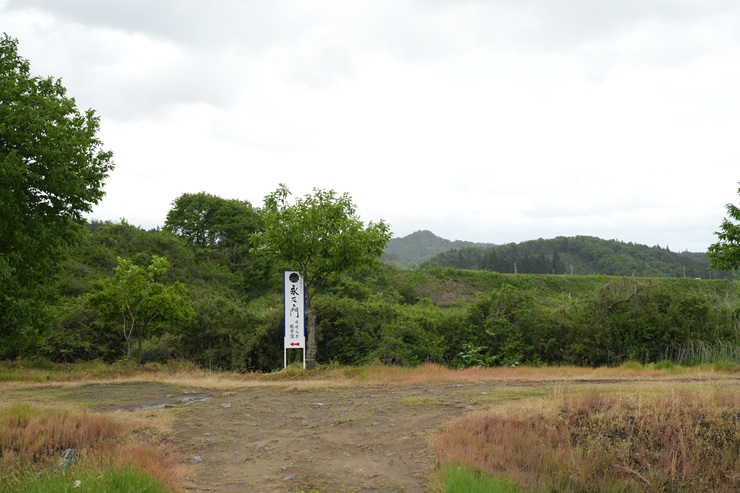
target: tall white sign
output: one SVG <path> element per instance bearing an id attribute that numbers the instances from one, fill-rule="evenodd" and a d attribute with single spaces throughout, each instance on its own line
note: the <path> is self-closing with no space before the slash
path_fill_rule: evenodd
<path id="1" fill-rule="evenodd" d="M 284 298 L 285 320 L 284 345 L 284 366 L 287 366 L 287 349 L 303 349 L 304 369 L 305 367 L 305 309 L 304 280 L 298 271 L 284 271 Z"/>

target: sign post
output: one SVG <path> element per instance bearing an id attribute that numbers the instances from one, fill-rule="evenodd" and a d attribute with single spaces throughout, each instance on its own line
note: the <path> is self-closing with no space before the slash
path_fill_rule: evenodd
<path id="1" fill-rule="evenodd" d="M 302 349 L 303 355 L 303 367 L 305 370 L 306 364 L 305 323 L 305 301 L 304 280 L 298 271 L 284 271 L 284 298 L 285 320 L 284 343 L 284 368 L 287 368 L 287 349 Z"/>

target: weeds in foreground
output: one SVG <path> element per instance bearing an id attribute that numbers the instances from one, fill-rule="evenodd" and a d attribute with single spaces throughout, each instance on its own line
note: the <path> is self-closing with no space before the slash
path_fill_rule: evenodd
<path id="1" fill-rule="evenodd" d="M 536 491 L 611 492 L 642 491 L 731 492 L 740 489 L 740 472 L 736 463 L 740 453 L 740 397 L 734 394 L 708 389 L 645 395 L 614 395 L 590 394 L 553 400 L 538 408 L 507 414 L 502 412 L 471 415 L 458 421 L 436 438 L 435 447 L 441 463 L 464 463 L 496 475 L 505 475 Z"/>
<path id="2" fill-rule="evenodd" d="M 682 344 L 667 347 L 665 351 L 665 358 L 678 364 L 683 365 L 691 365 L 717 363 L 724 364 L 733 364 L 737 365 L 740 361 L 740 345 L 726 341 L 717 341 L 713 342 L 697 340 L 690 340 Z"/>
<path id="3" fill-rule="evenodd" d="M 508 480 L 491 476 L 483 472 L 478 469 L 474 469 L 460 464 L 447 464 L 441 472 L 444 485 L 443 489 L 444 493 L 526 493 L 525 489 Z"/>
<path id="4" fill-rule="evenodd" d="M 29 493 L 63 492 L 68 493 L 124 493 L 132 492 L 141 493 L 166 493 L 170 490 L 161 482 L 128 464 L 116 466 L 111 466 L 102 470 L 96 467 L 84 466 L 71 468 L 66 470 L 56 469 L 47 469 L 41 472 L 27 472 L 11 484 L 4 484 L 0 482 L 0 492 Z"/>
<path id="5" fill-rule="evenodd" d="M 86 411 L 74 412 L 56 409 L 41 409 L 22 404 L 17 404 L 10 407 L 0 408 L 0 491 L 67 491 L 67 485 L 86 478 L 85 484 L 98 486 L 90 491 L 140 491 L 124 489 L 116 490 L 116 484 L 126 484 L 129 480 L 136 484 L 159 484 L 161 489 L 145 489 L 142 491 L 164 491 L 168 488 L 176 488 L 178 479 L 176 462 L 172 451 L 160 445 L 144 443 L 136 440 L 137 431 L 135 423 Z M 60 454 L 67 449 L 74 449 L 78 458 L 71 469 L 59 468 Z M 104 486 L 109 479 L 113 481 L 111 490 Z M 137 479 L 138 475 L 149 479 Z M 74 473 L 81 476 L 73 478 Z"/>

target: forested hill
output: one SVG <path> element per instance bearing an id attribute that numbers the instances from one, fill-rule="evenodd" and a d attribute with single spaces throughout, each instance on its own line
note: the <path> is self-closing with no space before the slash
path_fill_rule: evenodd
<path id="1" fill-rule="evenodd" d="M 487 270 L 506 273 L 565 274 L 593 274 L 631 276 L 710 278 L 732 278 L 732 272 L 711 271 L 705 253 L 677 252 L 658 246 L 649 246 L 615 240 L 606 240 L 589 236 L 561 237 L 498 245 L 445 240 L 428 231 L 419 231 L 406 237 L 392 239 L 387 248 L 383 260 L 403 266 L 439 267 L 451 267 L 478 270 Z"/>
<path id="2" fill-rule="evenodd" d="M 489 244 L 479 243 L 458 240 L 453 241 L 439 237 L 430 231 L 426 230 L 420 230 L 402 238 L 394 238 L 390 240 L 382 257 L 383 261 L 405 267 L 414 267 L 419 265 L 441 253 L 453 250 L 457 250 L 469 247 L 482 247 L 493 246 Z"/>

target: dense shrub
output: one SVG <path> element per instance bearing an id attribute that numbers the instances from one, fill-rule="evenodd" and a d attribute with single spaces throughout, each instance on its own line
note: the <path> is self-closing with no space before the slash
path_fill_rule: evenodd
<path id="1" fill-rule="evenodd" d="M 617 365 L 628 359 L 646 363 L 668 360 L 683 364 L 726 362 L 732 366 L 740 363 L 740 301 L 734 281 L 665 278 L 507 274 L 440 267 L 400 271 L 378 263 L 330 280 L 314 296 L 313 310 L 317 318 L 318 362 L 356 365 L 378 360 L 389 364 L 410 365 L 431 361 L 454 367 L 530 364 Z M 123 332 L 115 320 L 104 322 L 87 301 L 96 283 L 111 277 L 119 255 L 144 264 L 154 255 L 167 257 L 170 267 L 163 282 L 185 284 L 195 315 L 183 328 L 165 327 L 145 343 L 144 360 L 188 359 L 204 367 L 243 371 L 270 371 L 283 366 L 283 316 L 282 271 L 248 250 L 194 245 L 167 231 L 146 231 L 123 221 L 119 224 L 94 222 L 62 266 L 58 283 L 48 287 L 47 304 L 33 311 L 34 322 L 15 329 L 14 344 L 0 347 L 0 358 L 41 356 L 57 363 L 98 359 L 112 361 L 123 357 Z M 290 361 L 298 357 L 298 351 L 288 351 Z"/>

